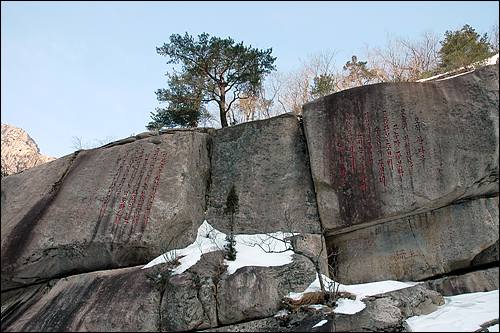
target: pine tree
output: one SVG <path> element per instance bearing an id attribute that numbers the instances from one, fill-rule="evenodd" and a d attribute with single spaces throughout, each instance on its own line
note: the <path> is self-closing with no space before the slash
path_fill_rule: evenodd
<path id="1" fill-rule="evenodd" d="M 375 72 L 367 67 L 367 62 L 358 60 L 357 56 L 353 55 L 350 62 L 349 60 L 344 66 L 343 70 L 349 72 L 344 78 L 344 83 L 343 81 L 344 88 L 348 88 L 366 85 L 372 82 L 376 77 Z"/>
<path id="2" fill-rule="evenodd" d="M 254 95 L 261 86 L 264 77 L 275 69 L 274 62 L 276 58 L 271 55 L 273 49 L 261 50 L 245 45 L 241 42 L 237 43 L 231 38 L 210 37 L 207 33 L 200 34 L 197 39 L 186 33 L 184 36 L 174 34 L 170 36 L 170 43 L 166 43 L 162 46 L 157 48 L 157 53 L 168 58 L 167 63 L 180 64 L 181 68 L 179 72 L 169 76 L 169 88 L 157 90 L 158 101 L 168 103 L 166 108 L 157 110 L 157 114 L 153 114 L 153 122 L 147 126 L 154 128 L 160 125 L 172 125 L 191 126 L 196 125 L 199 118 L 203 113 L 203 106 L 210 102 L 215 102 L 219 109 L 220 120 L 222 128 L 228 126 L 227 116 L 234 103 L 249 96 Z"/>
<path id="3" fill-rule="evenodd" d="M 228 194 L 226 202 L 226 206 L 224 210 L 224 214 L 230 215 L 230 233 L 226 237 L 227 242 L 224 248 L 225 250 L 225 256 L 227 260 L 235 260 L 237 251 L 235 247 L 236 243 L 234 235 L 234 214 L 238 212 L 239 206 L 239 201 L 237 193 L 236 195 L 236 190 L 233 184 Z"/>
<path id="4" fill-rule="evenodd" d="M 336 80 L 333 74 L 322 74 L 313 78 L 313 83 L 311 89 L 311 96 L 314 98 L 318 98 L 334 93 L 336 89 Z"/>
<path id="5" fill-rule="evenodd" d="M 492 55 L 491 46 L 488 41 L 488 37 L 486 33 L 481 37 L 470 25 L 466 24 L 460 30 L 454 31 L 446 31 L 444 40 L 440 42 L 442 46 L 439 52 L 440 58 L 441 58 L 440 67 L 443 71 L 448 71 L 466 66 L 485 59 Z"/>

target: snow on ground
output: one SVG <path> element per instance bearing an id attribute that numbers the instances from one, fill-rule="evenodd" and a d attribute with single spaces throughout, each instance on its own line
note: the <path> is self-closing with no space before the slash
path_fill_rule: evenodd
<path id="1" fill-rule="evenodd" d="M 321 320 L 321 321 L 314 325 L 313 328 L 322 326 L 328 322 L 328 320 Z"/>
<path id="2" fill-rule="evenodd" d="M 439 309 L 427 315 L 417 316 L 411 317 L 406 320 L 412 331 L 427 332 L 471 332 L 481 328 L 480 325 L 488 321 L 499 318 L 499 290 L 494 291 L 471 293 L 444 297 L 446 303 L 438 308 Z M 498 324 L 492 327 L 498 331 Z"/>
<path id="3" fill-rule="evenodd" d="M 488 331 L 491 332 L 499 332 L 499 324 L 496 324 L 488 328 Z"/>
<path id="4" fill-rule="evenodd" d="M 232 261 L 225 260 L 224 264 L 228 265 L 227 270 L 229 274 L 233 273 L 239 268 L 247 266 L 261 266 L 265 267 L 286 265 L 292 262 L 293 251 L 289 250 L 286 243 L 282 241 L 287 237 L 293 236 L 291 233 L 275 232 L 276 233 L 247 235 L 245 234 L 235 235 L 236 260 Z M 180 265 L 174 268 L 173 275 L 182 273 L 198 262 L 203 254 L 223 249 L 226 243 L 226 235 L 214 228 L 205 220 L 198 230 L 197 237 L 195 241 L 185 248 L 172 250 L 165 253 L 154 259 L 143 267 L 143 269 L 152 267 L 166 262 L 173 258 L 179 258 Z"/>
<path id="5" fill-rule="evenodd" d="M 337 301 L 337 306 L 334 310 L 335 313 L 348 314 L 354 314 L 364 309 L 366 305 L 361 301 L 366 297 L 379 294 L 410 287 L 418 284 L 414 282 L 403 282 L 388 280 L 387 281 L 383 281 L 360 284 L 346 285 L 340 284 L 338 290 L 340 292 L 348 292 L 356 296 L 355 300 L 344 298 L 339 298 Z M 295 300 L 300 300 L 304 293 L 320 291 L 321 290 L 318 276 L 308 287 L 304 292 L 298 293 L 292 292 L 288 294 L 288 297 Z M 327 289 L 330 285 L 330 290 L 335 290 L 338 283 L 333 281 L 324 275 L 322 275 L 324 284 Z"/>
<path id="6" fill-rule="evenodd" d="M 465 67 L 461 67 L 457 69 L 447 72 L 436 75 L 428 78 L 417 80 L 415 81 L 417 82 L 436 81 L 440 81 L 449 79 L 470 73 L 474 71 L 476 69 L 480 67 L 490 65 L 495 65 L 498 60 L 499 56 L 498 52 L 497 54 L 491 57 L 473 64 L 469 67 L 472 67 L 471 70 L 464 72 L 459 71 L 462 71 L 466 69 Z M 446 76 L 455 72 L 459 72 L 459 73 L 458 74 L 451 76 Z"/>
<path id="7" fill-rule="evenodd" d="M 224 261 L 228 265 L 227 270 L 230 275 L 240 268 L 247 266 L 261 266 L 266 267 L 287 265 L 292 262 L 293 251 L 288 249 L 287 245 L 282 240 L 293 235 L 290 233 L 277 232 L 270 234 L 266 234 L 244 235 L 246 234 L 235 235 L 236 247 L 236 261 Z"/>
<path id="8" fill-rule="evenodd" d="M 459 73 L 455 75 L 450 76 L 440 79 L 434 80 L 436 81 L 440 81 L 447 80 L 457 77 L 474 72 L 475 69 L 470 70 L 465 72 Z"/>
<path id="9" fill-rule="evenodd" d="M 496 64 L 497 60 L 498 62 L 499 57 L 499 53 L 497 53 L 497 54 L 491 57 L 486 60 L 485 65 L 491 65 Z"/>

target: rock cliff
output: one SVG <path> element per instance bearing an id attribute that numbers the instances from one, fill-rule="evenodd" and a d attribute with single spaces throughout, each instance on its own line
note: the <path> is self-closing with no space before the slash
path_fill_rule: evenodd
<path id="1" fill-rule="evenodd" d="M 1 162 L 2 176 L 21 172 L 38 165 L 54 160 L 55 158 L 40 154 L 40 150 L 34 140 L 22 129 L 6 124 L 1 124 Z"/>
<path id="2" fill-rule="evenodd" d="M 498 134 L 498 64 L 447 80 L 418 83 L 378 84 L 341 92 L 305 105 L 302 119 L 290 114 L 222 129 L 167 130 L 158 135 L 143 133 L 95 149 L 78 151 L 51 162 L 1 179 L 1 221 L 2 331 L 48 331 L 71 330 L 88 331 L 285 330 L 309 330 L 317 315 L 294 314 L 285 324 L 274 316 L 282 306 L 282 298 L 290 292 L 303 291 L 315 278 L 315 266 L 327 274 L 329 261 L 334 278 L 345 284 L 387 280 L 427 281 L 418 287 L 366 299 L 366 308 L 356 316 L 342 315 L 336 319 L 342 330 L 377 329 L 404 330 L 403 320 L 411 315 L 433 311 L 442 301 L 442 295 L 498 289 Z M 263 267 L 248 265 L 228 273 L 221 249 L 203 254 L 185 270 L 173 275 L 171 270 L 183 257 L 143 270 L 144 265 L 164 252 L 196 245 L 197 233 L 204 220 L 226 234 L 268 234 L 279 231 L 298 233 L 293 238 L 295 252 L 290 263 Z M 237 206 L 228 210 L 231 188 L 236 198 Z"/>

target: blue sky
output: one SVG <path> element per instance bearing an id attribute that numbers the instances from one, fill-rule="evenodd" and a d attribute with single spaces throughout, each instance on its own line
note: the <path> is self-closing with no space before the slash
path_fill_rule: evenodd
<path id="1" fill-rule="evenodd" d="M 362 54 L 366 44 L 374 47 L 384 45 L 388 35 L 406 37 L 418 37 L 423 31 L 432 31 L 441 35 L 447 30 L 457 29 L 467 23 L 481 33 L 488 32 L 498 20 L 499 2 L 236 2 L 16 2 L 2 1 L 1 6 L 1 121 L 24 129 L 36 140 L 43 154 L 59 157 L 72 152 L 72 137 L 77 136 L 86 141 L 122 138 L 145 131 L 145 125 L 150 119 L 150 114 L 158 105 L 154 91 L 165 86 L 165 74 L 171 67 L 163 57 L 156 54 L 155 47 L 167 42 L 170 34 L 187 32 L 194 35 L 204 32 L 221 37 L 230 36 L 234 39 L 259 48 L 272 47 L 278 69 L 285 72 L 295 69 L 310 54 L 326 50 L 338 50 L 337 64 L 345 63 L 352 54 Z"/>

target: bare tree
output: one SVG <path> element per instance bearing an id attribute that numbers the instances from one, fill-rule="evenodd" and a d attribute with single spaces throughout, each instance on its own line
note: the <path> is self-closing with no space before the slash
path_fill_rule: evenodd
<path id="1" fill-rule="evenodd" d="M 95 139 L 92 141 L 86 141 L 81 137 L 77 136 L 73 136 L 72 139 L 72 143 L 71 148 L 75 150 L 79 150 L 96 148 L 104 145 L 107 144 L 112 141 L 115 140 L 112 136 L 108 136 L 102 139 Z"/>
<path id="2" fill-rule="evenodd" d="M 301 60 L 301 65 L 297 70 L 281 75 L 281 87 L 278 96 L 278 102 L 282 108 L 288 112 L 293 112 L 299 115 L 302 111 L 302 107 L 305 103 L 309 102 L 318 97 L 338 91 L 338 72 L 335 66 L 334 59 L 337 53 L 331 50 L 324 51 L 309 55 L 305 60 Z M 318 78 L 324 78 L 327 77 L 329 82 L 328 89 L 320 89 L 321 93 L 317 94 L 313 93 L 313 89 Z"/>
<path id="3" fill-rule="evenodd" d="M 500 52 L 499 51 L 499 25 L 498 20 L 492 27 L 490 33 L 490 41 L 489 41 L 492 47 L 492 51 L 496 53 Z"/>
<path id="4" fill-rule="evenodd" d="M 439 48 L 439 40 L 438 36 L 431 32 L 425 32 L 417 39 L 413 40 L 409 39 L 388 37 L 385 47 L 379 48 L 372 48 L 366 47 L 367 58 L 371 68 L 375 71 L 379 82 L 391 82 L 414 81 L 437 68 L 439 60 L 438 52 Z"/>
<path id="5" fill-rule="evenodd" d="M 339 292 L 338 291 L 340 284 L 335 281 L 335 275 L 338 268 L 333 266 L 337 263 L 335 257 L 339 254 L 335 250 L 327 254 L 327 248 L 322 239 L 320 249 L 316 251 L 308 249 L 304 246 L 305 235 L 296 231 L 300 229 L 299 221 L 292 221 L 287 210 L 284 211 L 284 220 L 286 232 L 279 236 L 275 233 L 267 233 L 262 236 L 255 242 L 246 245 L 259 247 L 263 251 L 267 253 L 282 253 L 290 250 L 295 254 L 303 256 L 312 263 L 319 281 L 320 287 L 320 299 L 314 300 L 323 302 L 328 305 L 333 306 L 338 298 Z M 276 251 L 276 242 L 283 244 L 285 246 Z M 324 281 L 323 275 L 332 277 L 332 281 Z M 323 235 L 323 229 L 320 234 Z M 323 261 L 325 265 L 321 265 Z"/>
<path id="6" fill-rule="evenodd" d="M 81 137 L 73 136 L 72 139 L 72 143 L 71 148 L 75 150 L 79 150 L 86 149 L 84 143 L 83 145 L 83 141 Z"/>

